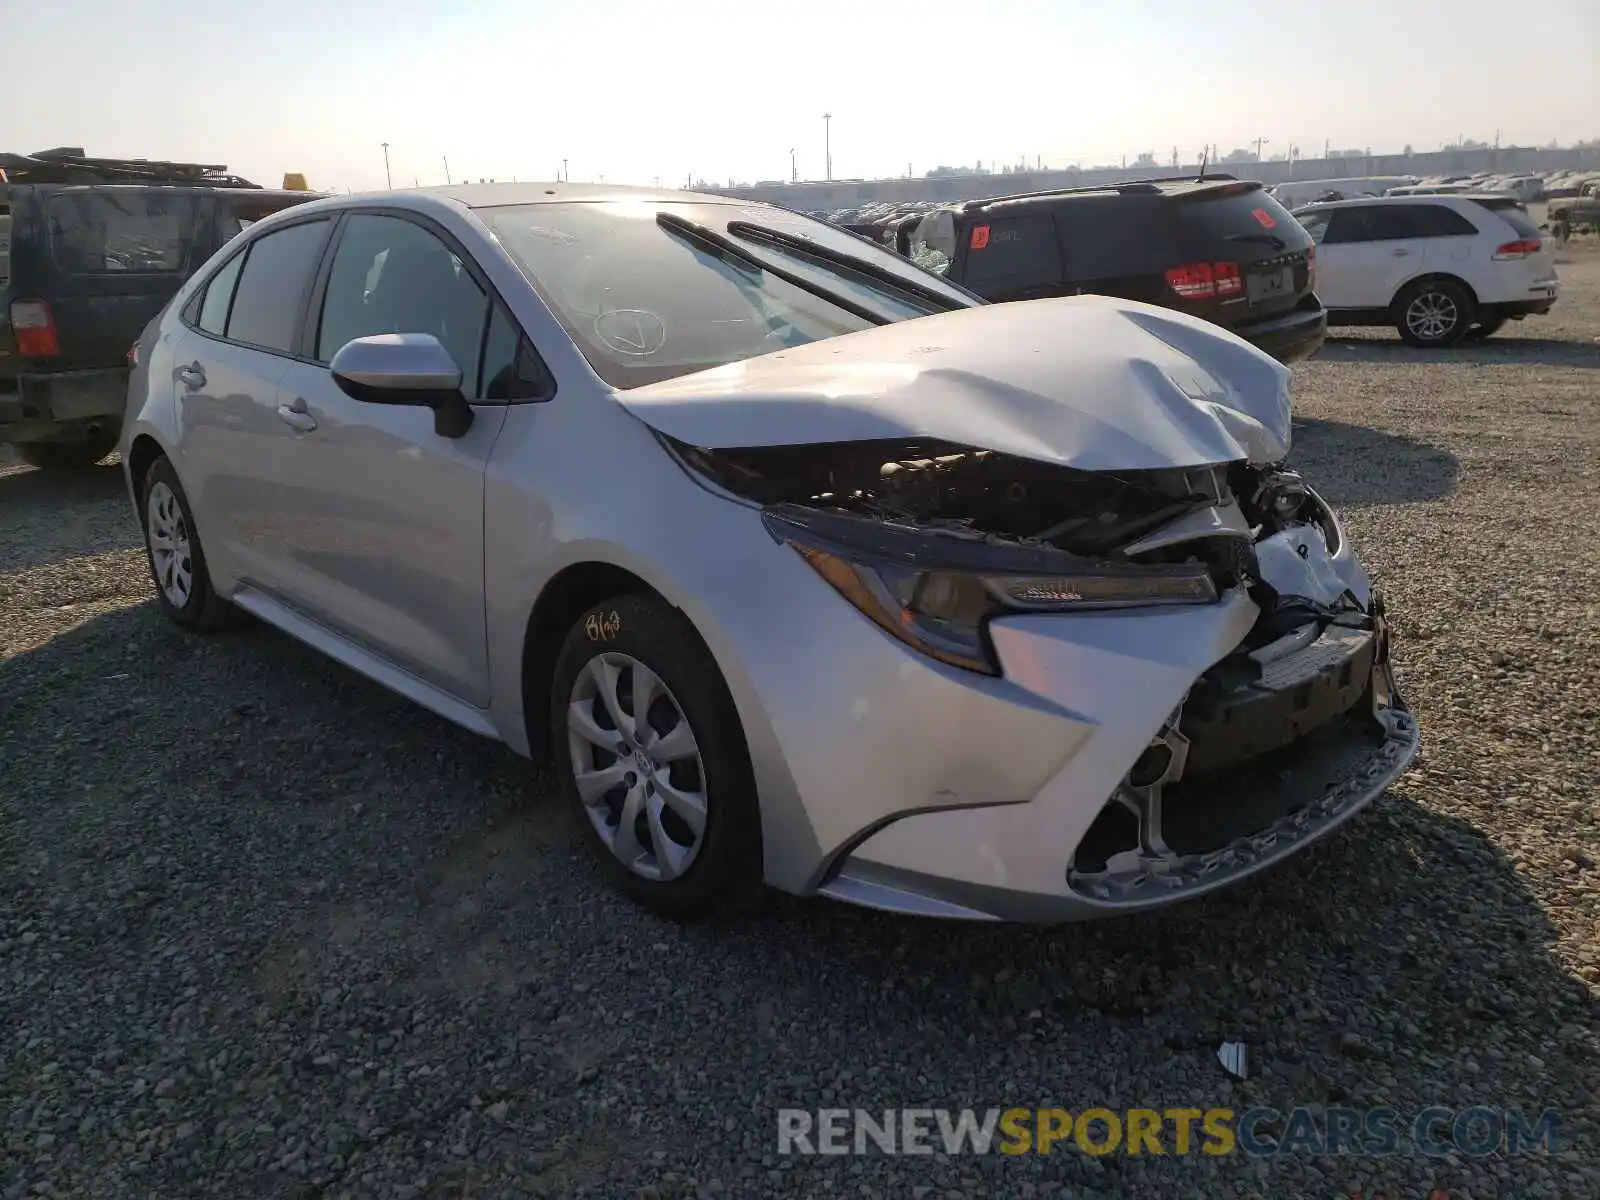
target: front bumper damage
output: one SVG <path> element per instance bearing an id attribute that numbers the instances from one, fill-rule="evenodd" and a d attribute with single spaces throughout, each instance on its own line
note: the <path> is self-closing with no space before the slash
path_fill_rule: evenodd
<path id="1" fill-rule="evenodd" d="M 1082 552 L 1094 539 L 1119 561 L 1210 563 L 1221 597 L 1213 607 L 996 616 L 988 629 L 1004 677 L 1063 715 L 1063 764 L 1038 792 L 1019 803 L 902 812 L 863 831 L 829 861 L 814 890 L 841 900 L 900 912 L 989 919 L 1058 920 L 1139 910 L 1202 894 L 1244 877 L 1309 845 L 1369 803 L 1407 767 L 1418 749 L 1418 728 L 1394 683 L 1386 616 L 1331 509 L 1291 470 L 1240 464 L 1214 475 L 1206 498 L 1178 513 L 1126 492 L 1130 477 L 1105 478 L 1108 514 L 1053 524 L 1050 535 Z M 1043 544 L 1012 529 L 1040 518 L 1028 509 L 1044 496 L 1097 486 L 1091 477 L 1053 479 L 991 459 L 932 467 L 945 486 L 907 492 L 904 464 L 885 466 L 883 492 L 829 493 L 831 507 L 870 511 L 891 497 L 891 520 L 935 522 L 930 505 L 981 512 L 986 530 L 1011 517 L 1004 544 Z M 998 743 L 968 751 L 1003 756 L 1012 749 Z M 1193 472 L 1182 485 L 1202 493 Z"/>
<path id="2" fill-rule="evenodd" d="M 1332 626 L 1301 649 L 1271 663 L 1260 682 L 1235 688 L 1202 715 L 1192 715 L 1194 694 L 1154 740 L 1075 851 L 1067 872 L 1068 887 L 1085 901 L 1111 909 L 1136 908 L 1229 883 L 1290 854 L 1333 829 L 1376 798 L 1412 761 L 1418 748 L 1419 728 L 1395 687 L 1381 600 L 1375 594 L 1370 607 L 1371 629 Z"/>
<path id="3" fill-rule="evenodd" d="M 1134 912 L 1206 894 L 1298 852 L 1373 801 L 1415 757 L 1419 732 L 1394 683 L 1385 613 L 1333 512 L 1296 473 L 1269 461 L 1135 471 L 1087 471 L 952 444 L 851 443 L 722 452 L 671 444 L 689 470 L 715 488 L 762 506 L 767 533 L 795 547 L 831 590 L 819 596 L 800 579 L 766 600 L 818 650 L 802 666 L 757 644 L 745 659 L 772 671 L 764 697 L 784 759 L 755 755 L 766 791 L 793 781 L 802 823 L 768 840 L 767 878 L 789 890 L 907 914 L 988 920 L 1059 921 Z M 1071 606 L 1048 611 L 993 607 L 981 625 L 985 648 L 947 657 L 957 610 L 941 609 L 940 643 L 923 632 L 927 586 L 872 591 L 864 572 L 838 569 L 853 546 L 864 562 L 909 542 L 915 549 L 876 574 L 1025 571 L 1027 553 L 1070 575 L 1085 561 L 1204 572 L 1214 586 L 1210 602 Z M 850 523 L 884 531 L 817 553 L 821 531 L 839 536 Z M 777 830 L 792 810 L 764 803 L 763 824 Z M 809 835 L 820 854 L 795 853 Z"/>

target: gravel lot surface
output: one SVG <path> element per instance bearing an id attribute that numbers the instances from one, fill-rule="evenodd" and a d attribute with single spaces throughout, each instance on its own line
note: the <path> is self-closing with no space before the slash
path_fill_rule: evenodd
<path id="1" fill-rule="evenodd" d="M 643 915 L 608 891 L 542 773 L 262 627 L 197 639 L 159 618 L 117 469 L 66 478 L 0 467 L 0 1197 L 981 1196 L 1342 1197 L 1363 1186 L 1410 1196 L 1600 1197 L 1596 999 L 1600 991 L 1600 839 L 1593 782 L 1600 773 L 1600 251 L 1573 246 L 1559 309 L 1479 345 L 1436 354 L 1404 348 L 1390 331 L 1358 331 L 1298 370 L 1297 462 L 1338 506 L 1397 617 L 1400 682 L 1423 723 L 1424 756 L 1394 791 L 1312 853 L 1227 894 L 1150 918 L 1039 930 L 917 923 L 811 901 L 686 930 Z M 1068 1148 L 1043 1157 L 779 1158 L 775 1114 L 780 1106 L 1276 1106 L 1393 1106 L 1403 1128 L 1428 1105 L 1554 1108 L 1565 1116 L 1558 1154 L 1515 1158 L 1094 1158 Z M 1251 1045 L 1252 1077 L 1230 1080 L 1214 1050 L 1233 1037 Z"/>

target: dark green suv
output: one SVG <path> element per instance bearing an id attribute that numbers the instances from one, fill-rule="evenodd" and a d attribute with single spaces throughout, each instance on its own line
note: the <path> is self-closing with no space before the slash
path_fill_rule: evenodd
<path id="1" fill-rule="evenodd" d="M 188 164 L 86 158 L 80 150 L 55 150 L 27 156 L 0 153 L 0 443 L 11 443 L 24 460 L 43 468 L 92 466 L 115 448 L 125 403 L 129 349 L 190 274 L 248 224 L 277 210 L 315 198 L 314 193 L 270 191 L 225 173 L 225 168 Z"/>

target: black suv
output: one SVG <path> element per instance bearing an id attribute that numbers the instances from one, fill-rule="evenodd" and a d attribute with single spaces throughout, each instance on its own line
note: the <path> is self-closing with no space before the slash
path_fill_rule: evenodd
<path id="1" fill-rule="evenodd" d="M 192 272 L 249 223 L 288 206 L 316 198 L 313 193 L 270 191 L 226 173 L 225 168 L 192 164 L 87 158 L 75 147 L 24 155 L 0 154 L 0 444 L 11 442 L 24 460 L 43 468 L 92 466 L 115 448 L 125 403 L 129 351 L 143 330 Z"/>
<path id="2" fill-rule="evenodd" d="M 1007 301 L 1095 292 L 1150 303 L 1193 314 L 1226 328 L 1287 364 L 1304 359 L 1321 347 L 1326 335 L 1326 314 L 1313 291 L 1315 248 L 1311 238 L 1287 210 L 1254 182 L 1213 174 L 985 199 L 905 217 L 893 224 L 893 242 L 897 251 L 937 270 L 941 256 L 948 260 L 941 273 L 988 300 Z"/>

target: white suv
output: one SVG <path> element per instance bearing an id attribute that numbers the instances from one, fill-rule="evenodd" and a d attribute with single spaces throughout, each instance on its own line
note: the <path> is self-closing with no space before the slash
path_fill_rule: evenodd
<path id="1" fill-rule="evenodd" d="M 1466 338 L 1488 337 L 1508 321 L 1548 312 L 1556 300 L 1559 279 L 1541 232 L 1514 197 L 1470 194 L 1373 197 L 1308 205 L 1294 212 L 1318 245 L 1316 293 L 1328 311 L 1329 325 L 1394 325 L 1404 340 L 1418 346 L 1444 347 Z"/>

